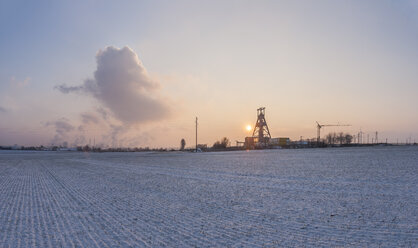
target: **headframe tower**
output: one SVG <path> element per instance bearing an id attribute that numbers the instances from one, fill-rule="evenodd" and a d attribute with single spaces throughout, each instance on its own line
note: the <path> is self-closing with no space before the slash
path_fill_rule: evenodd
<path id="1" fill-rule="evenodd" d="M 271 137 L 267 123 L 265 119 L 265 107 L 261 107 L 257 109 L 257 119 L 252 136 L 258 138 L 258 142 L 261 146 L 262 145 L 266 146 L 271 138 Z"/>

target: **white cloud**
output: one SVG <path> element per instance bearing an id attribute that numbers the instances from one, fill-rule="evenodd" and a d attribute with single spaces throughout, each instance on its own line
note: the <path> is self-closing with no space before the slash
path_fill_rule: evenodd
<path id="1" fill-rule="evenodd" d="M 96 56 L 97 64 L 97 68 L 94 74 L 94 79 L 86 79 L 83 84 L 78 86 L 71 86 L 61 85 L 54 87 L 65 94 L 72 92 L 81 93 L 85 93 L 92 96 L 98 100 L 113 113 L 116 118 L 125 123 L 139 123 L 162 120 L 170 115 L 170 109 L 168 104 L 165 99 L 160 96 L 159 85 L 151 79 L 143 65 L 134 51 L 128 47 L 121 48 L 121 49 L 110 46 L 98 52 Z"/>

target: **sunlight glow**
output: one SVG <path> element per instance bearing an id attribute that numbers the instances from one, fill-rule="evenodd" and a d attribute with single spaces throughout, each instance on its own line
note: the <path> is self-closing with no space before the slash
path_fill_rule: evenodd
<path id="1" fill-rule="evenodd" d="M 247 131 L 251 131 L 252 129 L 251 125 L 247 125 L 246 128 Z"/>

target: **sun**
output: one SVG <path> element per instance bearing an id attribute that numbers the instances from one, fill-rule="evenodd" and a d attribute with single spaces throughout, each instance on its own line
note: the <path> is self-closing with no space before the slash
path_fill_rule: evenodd
<path id="1" fill-rule="evenodd" d="M 246 128 L 247 131 L 251 131 L 252 129 L 251 125 L 247 125 Z"/>

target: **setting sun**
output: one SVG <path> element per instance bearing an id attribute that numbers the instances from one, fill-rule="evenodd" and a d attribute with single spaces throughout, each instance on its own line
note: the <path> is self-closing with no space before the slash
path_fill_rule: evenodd
<path id="1" fill-rule="evenodd" d="M 246 128 L 247 131 L 251 131 L 252 129 L 251 125 L 247 125 Z"/>

